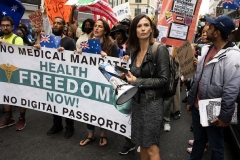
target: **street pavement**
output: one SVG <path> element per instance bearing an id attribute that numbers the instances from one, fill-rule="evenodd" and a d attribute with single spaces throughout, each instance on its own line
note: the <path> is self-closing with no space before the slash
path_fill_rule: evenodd
<path id="1" fill-rule="evenodd" d="M 119 155 L 119 151 L 123 145 L 125 140 L 123 136 L 117 134 L 112 132 L 107 132 L 108 142 L 107 146 L 101 147 L 98 145 L 99 141 L 99 128 L 96 128 L 95 135 L 96 141 L 83 147 L 79 146 L 79 141 L 87 137 L 86 124 L 75 121 L 75 134 L 69 139 L 64 139 L 64 131 L 56 135 L 52 136 L 46 136 L 47 131 L 52 127 L 52 115 L 45 113 L 32 110 L 27 110 L 26 117 L 27 124 L 24 130 L 20 131 L 15 131 L 15 126 L 2 129 L 0 129 L 0 160 L 69 160 L 67 159 L 76 160 L 140 160 L 140 155 L 136 150 L 126 155 Z M 189 139 L 193 139 L 193 134 L 190 132 L 191 116 L 186 113 L 185 108 L 185 104 L 182 103 L 181 112 L 181 118 L 178 120 L 171 119 L 171 132 L 164 132 L 162 127 L 160 142 L 160 151 L 162 160 L 186 160 L 190 157 L 186 150 L 187 147 L 191 147 L 187 143 Z M 236 160 L 240 159 L 239 157 L 236 157 L 236 152 L 231 142 L 225 141 L 225 160 Z M 211 154 L 210 148 L 209 147 L 203 158 L 205 160 L 210 160 Z M 20 114 L 17 107 L 13 107 L 13 115 L 16 120 Z M 0 113 L 0 122 L 4 119 L 6 113 Z M 63 119 L 64 124 L 65 126 L 64 117 Z M 2 110 L 1 106 L 0 110 Z"/>

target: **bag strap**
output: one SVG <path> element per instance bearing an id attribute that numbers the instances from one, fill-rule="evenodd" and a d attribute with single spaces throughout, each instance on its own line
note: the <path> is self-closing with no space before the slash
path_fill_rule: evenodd
<path id="1" fill-rule="evenodd" d="M 160 44 L 156 42 L 154 42 L 152 46 L 151 51 L 152 58 L 154 63 L 156 63 L 156 61 L 157 57 L 156 59 L 157 53 L 157 49 Z"/>
<path id="2" fill-rule="evenodd" d="M 12 44 L 16 44 L 15 43 L 16 38 L 18 38 L 17 34 L 16 37 L 15 35 L 12 41 Z"/>

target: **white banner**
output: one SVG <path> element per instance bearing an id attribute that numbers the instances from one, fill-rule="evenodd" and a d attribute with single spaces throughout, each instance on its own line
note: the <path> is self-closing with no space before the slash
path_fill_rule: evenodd
<path id="1" fill-rule="evenodd" d="M 131 15 L 129 2 L 125 3 L 124 3 L 114 7 L 113 10 L 117 19 L 120 21 L 125 18 L 130 18 Z"/>
<path id="2" fill-rule="evenodd" d="M 82 122 L 95 125 L 128 137 L 130 137 L 131 133 L 130 119 L 129 110 L 125 110 L 120 106 L 116 106 L 115 104 L 113 88 L 98 69 L 98 63 L 104 61 L 100 55 L 92 54 L 75 54 L 70 51 L 59 52 L 55 49 L 43 48 L 39 50 L 31 47 L 14 45 L 0 44 L 0 86 L 1 90 L 0 95 L 0 104 L 8 104 L 28 108 L 73 119 Z M 107 57 L 107 61 L 111 64 L 120 66 L 124 65 L 128 65 L 119 58 Z"/>

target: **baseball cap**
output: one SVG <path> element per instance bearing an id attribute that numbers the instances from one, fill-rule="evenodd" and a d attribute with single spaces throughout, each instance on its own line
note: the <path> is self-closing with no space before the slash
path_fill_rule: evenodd
<path id="1" fill-rule="evenodd" d="M 122 25 L 126 25 L 130 26 L 131 25 L 131 21 L 129 19 L 125 18 L 120 22 Z"/>
<path id="2" fill-rule="evenodd" d="M 232 19 L 228 16 L 221 16 L 217 17 L 216 19 L 214 19 L 207 17 L 205 18 L 207 22 L 211 22 L 210 23 L 215 25 L 220 31 L 226 33 L 226 34 L 230 34 L 232 30 L 235 30 L 235 24 Z"/>

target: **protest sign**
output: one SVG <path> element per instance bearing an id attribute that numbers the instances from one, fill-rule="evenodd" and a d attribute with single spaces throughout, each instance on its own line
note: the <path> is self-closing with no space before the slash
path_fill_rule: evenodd
<path id="1" fill-rule="evenodd" d="M 185 79 L 192 77 L 195 74 L 196 70 L 196 69 L 193 64 L 194 56 L 192 47 L 189 41 L 187 40 L 184 44 L 177 49 L 176 50 L 178 57 L 180 65 L 180 68 Z"/>
<path id="2" fill-rule="evenodd" d="M 68 1 L 66 0 L 44 0 L 44 3 L 46 8 L 46 12 L 48 16 L 50 23 L 50 24 L 54 24 L 53 23 L 54 18 L 58 16 L 63 18 L 66 22 L 68 22 L 70 13 L 71 13 L 71 6 L 67 5 L 63 5 Z"/>
<path id="3" fill-rule="evenodd" d="M 41 11 L 39 10 L 37 11 L 36 11 L 32 13 L 28 16 L 31 22 L 33 28 L 36 29 L 41 29 L 43 26 L 43 15 Z"/>
<path id="4" fill-rule="evenodd" d="M 124 3 L 114 7 L 113 10 L 115 14 L 117 19 L 120 21 L 125 18 L 129 18 L 131 15 L 129 2 L 125 3 Z"/>
<path id="5" fill-rule="evenodd" d="M 59 52 L 55 49 L 45 48 L 38 50 L 31 47 L 25 46 L 10 45 L 1 43 L 0 48 L 0 86 L 1 90 L 0 95 L 0 104 L 6 104 L 13 105 L 57 115 L 104 128 L 125 136 L 130 137 L 131 128 L 129 123 L 130 119 L 129 112 L 123 112 L 121 106 L 115 105 L 115 95 L 111 85 L 99 70 L 98 67 L 99 63 L 105 61 L 119 66 L 123 65 L 127 65 L 124 61 L 119 58 L 108 57 L 104 60 L 100 55 L 94 54 L 76 54 L 72 51 L 67 51 Z"/>
<path id="6" fill-rule="evenodd" d="M 157 26 L 160 32 L 158 37 L 157 40 L 162 43 L 174 46 L 181 46 L 185 41 L 189 39 L 193 39 L 195 27 L 197 22 L 198 14 L 199 10 L 202 0 L 187 0 L 183 1 L 177 0 L 168 1 L 166 0 L 162 2 L 161 12 L 159 16 L 158 26 Z"/>

